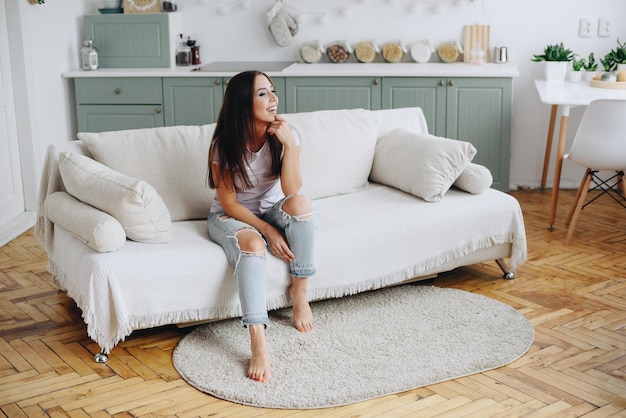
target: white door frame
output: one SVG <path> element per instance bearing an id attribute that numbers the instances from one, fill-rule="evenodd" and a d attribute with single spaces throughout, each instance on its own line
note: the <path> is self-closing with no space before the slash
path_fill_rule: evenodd
<path id="1" fill-rule="evenodd" d="M 25 15 L 22 11 L 22 7 L 32 7 L 27 1 L 3 0 L 0 5 L 5 8 L 9 41 L 10 58 L 16 114 L 18 139 L 24 196 L 25 212 L 7 225 L 0 225 L 0 246 L 11 240 L 30 228 L 35 224 L 37 209 L 38 180 L 39 172 L 37 165 L 40 160 L 38 137 L 33 129 L 35 117 L 33 102 L 29 87 L 33 85 L 31 73 L 32 69 L 27 63 L 28 58 L 24 52 L 30 50 L 30 38 L 27 30 L 28 26 L 23 20 Z"/>

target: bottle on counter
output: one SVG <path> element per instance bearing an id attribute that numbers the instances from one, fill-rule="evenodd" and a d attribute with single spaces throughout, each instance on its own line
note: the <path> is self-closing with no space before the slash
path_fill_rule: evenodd
<path id="1" fill-rule="evenodd" d="M 98 52 L 96 48 L 93 40 L 89 39 L 84 41 L 83 46 L 81 49 L 81 68 L 84 70 L 96 70 L 98 67 Z"/>

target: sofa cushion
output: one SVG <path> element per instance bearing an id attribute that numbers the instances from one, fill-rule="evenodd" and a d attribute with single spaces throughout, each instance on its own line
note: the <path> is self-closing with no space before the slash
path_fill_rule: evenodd
<path id="1" fill-rule="evenodd" d="M 473 194 L 480 194 L 487 190 L 493 184 L 493 178 L 491 172 L 487 167 L 473 163 L 469 163 L 453 184 L 455 187 Z"/>
<path id="2" fill-rule="evenodd" d="M 119 172 L 135 178 L 143 180 L 154 186 L 162 197 L 169 210 L 172 221 L 195 219 L 207 219 L 214 193 L 207 185 L 208 151 L 215 124 L 200 126 L 175 126 L 96 133 L 79 133 L 78 137 L 87 147 L 94 159 Z"/>
<path id="3" fill-rule="evenodd" d="M 380 120 L 380 117 L 373 112 L 360 109 L 295 113 L 282 115 L 298 132 L 301 139 L 301 150 L 300 161 L 303 180 L 302 192 L 310 198 L 315 199 L 353 192 L 367 188 L 369 173 L 372 165 Z"/>
<path id="4" fill-rule="evenodd" d="M 171 221 L 167 207 L 155 189 L 145 181 L 136 179 L 117 172 L 88 157 L 73 153 L 60 153 L 59 158 L 59 168 L 63 181 L 68 193 L 83 202 L 107 213 L 117 219 L 123 227 L 127 237 L 135 241 L 153 243 L 167 243 L 171 234 Z"/>
<path id="5" fill-rule="evenodd" d="M 65 192 L 54 192 L 45 199 L 44 208 L 46 215 L 54 224 L 63 228 L 71 233 L 94 250 L 100 252 L 112 252 L 122 247 L 126 242 L 126 234 L 121 224 L 115 218 L 108 214 L 82 202 Z"/>
<path id="6" fill-rule="evenodd" d="M 371 175 L 371 179 L 376 182 L 391 186 L 421 198 L 429 202 L 436 202 L 440 200 L 460 174 L 470 162 L 476 153 L 474 146 L 468 142 L 439 137 L 428 134 L 411 132 L 403 129 L 397 129 L 378 141 Z"/>

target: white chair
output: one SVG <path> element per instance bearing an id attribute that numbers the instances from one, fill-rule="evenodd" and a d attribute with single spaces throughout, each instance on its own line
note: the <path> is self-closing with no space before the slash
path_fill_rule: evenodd
<path id="1" fill-rule="evenodd" d="M 589 104 L 582 118 L 569 153 L 563 157 L 587 169 L 581 183 L 567 220 L 568 229 L 565 241 L 567 246 L 573 234 L 580 213 L 583 208 L 606 193 L 625 208 L 626 178 L 623 173 L 626 169 L 626 100 L 595 100 Z M 600 190 L 601 192 L 587 203 L 587 196 L 592 180 L 595 186 L 590 190 Z M 598 171 L 605 171 L 616 172 L 613 176 L 606 180 L 597 176 Z"/>

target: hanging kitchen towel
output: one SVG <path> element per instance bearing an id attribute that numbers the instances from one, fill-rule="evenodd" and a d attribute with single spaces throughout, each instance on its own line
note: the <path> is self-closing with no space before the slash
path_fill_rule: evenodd
<path id="1" fill-rule="evenodd" d="M 289 45 L 293 37 L 298 32 L 298 25 L 294 18 L 290 15 L 286 11 L 282 0 L 278 0 L 271 10 L 267 13 L 269 29 L 274 37 L 277 44 L 282 47 Z"/>

